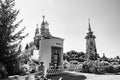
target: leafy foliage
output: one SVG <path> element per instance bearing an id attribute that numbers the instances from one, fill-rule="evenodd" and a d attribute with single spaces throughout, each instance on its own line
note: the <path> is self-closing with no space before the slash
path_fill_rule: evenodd
<path id="1" fill-rule="evenodd" d="M 65 57 L 62 59 L 66 60 L 65 59 L 68 61 L 75 60 L 80 61 L 84 61 L 84 53 L 83 52 L 79 52 L 73 50 L 69 51 L 66 53 L 65 52 L 63 57 Z"/>
<path id="2" fill-rule="evenodd" d="M 85 61 L 83 65 L 82 72 L 90 73 L 103 74 L 106 72 L 104 67 L 102 63 L 101 65 L 101 62 L 92 60 L 88 61 Z"/>
<path id="3" fill-rule="evenodd" d="M 8 73 L 12 73 L 14 69 L 18 63 L 19 62 L 16 57 L 17 57 L 17 54 L 18 56 L 20 52 L 19 48 L 20 49 L 19 47 L 21 42 L 23 38 L 24 38 L 29 34 L 27 34 L 23 36 L 21 36 L 21 35 L 25 28 L 24 28 L 17 32 L 15 32 L 16 28 L 18 28 L 19 24 L 23 21 L 22 20 L 17 23 L 15 23 L 16 19 L 17 14 L 18 16 L 19 10 L 14 9 L 15 3 L 15 1 L 13 0 L 0 0 L 0 52 L 1 50 L 0 57 L 0 62 L 4 64 L 6 66 Z"/>
<path id="4" fill-rule="evenodd" d="M 90 73 L 100 74 L 109 73 L 119 73 L 120 71 L 120 65 L 118 64 L 113 64 L 106 61 L 102 61 L 88 60 L 90 61 L 86 61 L 83 63 L 83 67 L 81 71 L 83 72 Z M 109 64 L 108 65 L 108 63 L 109 63 Z"/>
<path id="5" fill-rule="evenodd" d="M 1 74 L 0 78 L 2 78 L 6 77 L 7 71 L 6 73 L 6 69 L 4 65 L 0 63 L 0 76 Z"/>

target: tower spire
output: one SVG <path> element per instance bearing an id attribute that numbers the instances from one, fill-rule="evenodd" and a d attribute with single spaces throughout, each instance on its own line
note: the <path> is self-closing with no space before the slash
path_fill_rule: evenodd
<path id="1" fill-rule="evenodd" d="M 41 24 L 42 25 L 44 26 L 45 24 L 45 16 L 44 15 L 42 16 L 43 20 Z"/>
<path id="2" fill-rule="evenodd" d="M 42 19 L 43 17 L 43 22 L 41 24 L 41 29 L 40 27 L 41 33 L 40 34 L 45 38 L 49 38 L 51 36 L 49 30 L 49 26 L 48 28 L 49 25 L 47 21 L 45 21 L 45 16 L 43 14 Z"/>
<path id="3" fill-rule="evenodd" d="M 45 16 L 43 14 L 42 18 L 43 16 L 43 21 L 44 23 Z"/>
<path id="4" fill-rule="evenodd" d="M 36 26 L 35 36 L 37 36 L 39 33 L 38 23 Z"/>
<path id="5" fill-rule="evenodd" d="M 91 31 L 90 20 L 88 17 L 88 23 L 89 29 L 88 29 L 90 33 Z"/>

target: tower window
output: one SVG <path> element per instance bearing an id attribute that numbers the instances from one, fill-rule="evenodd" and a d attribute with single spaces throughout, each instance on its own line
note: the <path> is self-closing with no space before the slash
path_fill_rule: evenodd
<path id="1" fill-rule="evenodd" d="M 91 38 L 94 36 L 90 35 L 90 39 Z"/>
<path id="2" fill-rule="evenodd" d="M 90 52 L 92 49 L 93 48 L 90 48 Z"/>
<path id="3" fill-rule="evenodd" d="M 93 46 L 93 42 L 90 42 L 90 45 Z"/>

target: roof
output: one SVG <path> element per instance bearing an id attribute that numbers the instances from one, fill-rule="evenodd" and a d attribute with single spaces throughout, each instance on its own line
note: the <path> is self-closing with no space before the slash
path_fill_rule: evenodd
<path id="1" fill-rule="evenodd" d="M 64 40 L 63 38 L 59 38 L 59 37 L 52 36 L 52 38 L 54 38 Z"/>

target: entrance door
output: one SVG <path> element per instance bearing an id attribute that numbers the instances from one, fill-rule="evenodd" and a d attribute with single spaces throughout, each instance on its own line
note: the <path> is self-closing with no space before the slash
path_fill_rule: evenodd
<path id="1" fill-rule="evenodd" d="M 62 48 L 53 46 L 51 48 L 51 60 L 52 66 L 59 66 L 61 62 L 61 52 Z"/>

